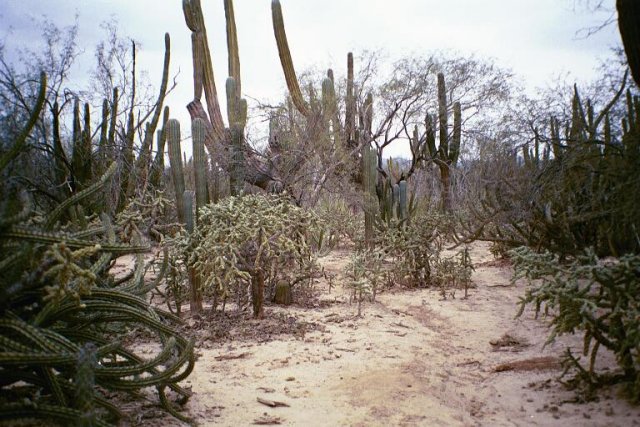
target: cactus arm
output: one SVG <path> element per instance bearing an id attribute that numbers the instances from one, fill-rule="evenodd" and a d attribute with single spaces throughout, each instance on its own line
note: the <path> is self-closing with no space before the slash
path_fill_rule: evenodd
<path id="1" fill-rule="evenodd" d="M 239 55 L 239 51 L 235 18 L 234 9 L 232 0 L 225 0 L 224 4 L 226 23 L 227 46 L 228 50 L 228 75 L 234 78 L 236 85 L 237 95 L 241 96 L 240 64 Z"/>
<path id="2" fill-rule="evenodd" d="M 34 126 L 40 115 L 44 104 L 46 93 L 46 75 L 41 72 L 40 79 L 40 86 L 36 103 L 25 126 L 10 149 L 0 157 L 0 172 L 20 153 L 24 146 L 27 138 L 31 130 Z"/>
<path id="3" fill-rule="evenodd" d="M 163 65 L 162 78 L 158 96 L 154 109 L 153 115 L 145 131 L 144 139 L 142 143 L 141 151 L 136 168 L 139 172 L 139 180 L 146 185 L 147 176 L 150 165 L 151 151 L 153 140 L 159 121 L 167 91 L 170 59 L 170 38 L 169 33 L 165 33 L 165 51 Z"/>
<path id="4" fill-rule="evenodd" d="M 274 33 L 281 63 L 285 77 L 286 82 L 294 104 L 298 111 L 305 117 L 309 117 L 310 113 L 309 108 L 303 97 L 294 68 L 288 43 L 285 29 L 281 5 L 279 0 L 272 0 L 271 6 L 272 12 L 272 18 Z"/>
<path id="5" fill-rule="evenodd" d="M 50 229 L 66 209 L 76 204 L 82 200 L 94 194 L 103 188 L 108 183 L 115 172 L 117 165 L 115 161 L 111 165 L 98 181 L 85 189 L 68 198 L 57 206 L 46 218 L 45 223 L 45 229 Z"/>
<path id="6" fill-rule="evenodd" d="M 444 75 L 442 73 L 438 73 L 437 78 L 438 100 L 438 110 L 439 130 L 440 144 L 439 149 L 445 156 L 448 152 L 448 117 L 447 108 L 446 91 Z"/>
<path id="7" fill-rule="evenodd" d="M 194 81 L 194 91 L 195 97 L 188 107 L 193 120 L 195 117 L 206 118 L 198 95 L 204 89 L 209 117 L 212 126 L 211 130 L 215 140 L 221 140 L 224 136 L 224 125 L 218 99 L 214 76 L 214 72 L 212 63 L 200 0 L 183 0 L 183 10 L 187 26 L 192 32 L 192 42 L 193 62 L 195 67 L 200 68 L 201 71 L 197 71 L 194 67 L 194 76 L 199 76 Z"/>
<path id="8" fill-rule="evenodd" d="M 461 107 L 459 102 L 455 102 L 453 108 L 454 120 L 452 140 L 449 149 L 449 154 L 448 159 L 450 164 L 456 165 L 459 157 L 461 140 Z"/>
<path id="9" fill-rule="evenodd" d="M 355 127 L 355 116 L 356 112 L 354 90 L 354 71 L 353 56 L 352 52 L 349 52 L 347 58 L 347 81 L 345 115 L 345 141 L 348 147 L 353 144 Z"/>

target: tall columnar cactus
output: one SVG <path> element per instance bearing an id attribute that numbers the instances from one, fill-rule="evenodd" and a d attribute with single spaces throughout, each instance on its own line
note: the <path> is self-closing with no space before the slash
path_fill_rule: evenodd
<path id="1" fill-rule="evenodd" d="M 204 144 L 206 129 L 206 125 L 204 121 L 198 118 L 192 121 L 192 137 L 193 149 L 194 171 L 195 185 L 196 207 L 196 219 L 200 209 L 209 203 L 209 196 L 207 182 L 207 176 L 208 164 L 206 156 Z"/>
<path id="2" fill-rule="evenodd" d="M 180 140 L 180 122 L 174 118 L 167 121 L 166 130 L 170 164 L 176 200 L 177 213 L 180 223 L 184 225 L 187 232 L 192 233 L 197 223 L 194 214 L 194 192 L 186 190 L 185 180 Z M 194 150 L 194 161 L 196 196 L 201 199 L 196 203 L 198 207 L 207 202 L 206 187 L 206 159 L 203 155 L 204 125 L 201 120 L 195 120 L 192 127 Z M 188 266 L 191 300 L 191 313 L 199 313 L 202 309 L 201 280 L 193 267 Z"/>
<path id="3" fill-rule="evenodd" d="M 459 156 L 461 139 L 461 107 L 459 102 L 453 103 L 453 131 L 451 135 L 449 133 L 447 96 L 444 75 L 438 72 L 438 111 L 439 133 L 439 146 L 436 148 L 436 142 L 433 121 L 432 117 L 428 113 L 425 120 L 426 130 L 426 141 L 430 156 L 440 169 L 440 178 L 442 186 L 442 209 L 446 211 L 451 211 L 451 197 L 450 193 L 451 185 L 451 180 L 450 169 L 456 165 Z"/>
<path id="4" fill-rule="evenodd" d="M 148 177 L 149 171 L 152 166 L 152 151 L 153 141 L 160 119 L 168 84 L 170 59 L 170 38 L 169 33 L 165 33 L 165 50 L 162 73 L 162 78 L 159 92 L 151 119 L 147 124 L 143 140 L 141 145 L 140 154 L 137 160 L 135 169 L 132 169 L 131 173 L 136 175 L 131 177 L 129 187 L 127 191 L 129 197 L 132 195 L 135 189 L 135 184 L 144 191 L 148 183 Z M 165 121 L 169 111 L 165 111 Z"/>
<path id="5" fill-rule="evenodd" d="M 180 122 L 176 119 L 170 119 L 167 123 L 167 141 L 169 158 L 176 200 L 176 205 L 178 218 L 181 224 L 185 224 L 185 218 L 184 214 L 185 210 L 184 203 L 185 181 L 183 168 L 181 147 L 180 140 Z"/>
<path id="6" fill-rule="evenodd" d="M 92 153 L 89 104 L 85 104 L 84 109 L 84 128 L 82 125 L 80 114 L 80 103 L 77 97 L 74 104 L 73 121 L 73 128 L 72 139 L 73 139 L 71 168 L 73 180 L 72 182 L 74 191 L 81 190 L 86 183 L 92 180 Z"/>
<path id="7" fill-rule="evenodd" d="M 374 238 L 374 227 L 378 209 L 378 203 L 376 193 L 377 169 L 377 157 L 375 152 L 368 143 L 362 148 L 362 163 L 363 185 L 363 201 L 365 217 L 365 244 L 370 247 L 373 246 Z"/>
<path id="8" fill-rule="evenodd" d="M 163 118 L 163 128 L 157 131 L 156 142 L 157 147 L 156 154 L 151 167 L 149 182 L 153 188 L 159 188 L 160 186 L 164 170 L 164 158 L 165 146 L 167 139 L 167 123 L 169 119 L 170 111 L 168 106 L 165 106 Z"/>
<path id="9" fill-rule="evenodd" d="M 241 81 L 240 68 L 239 51 L 233 4 L 232 0 L 225 0 L 224 5 L 226 21 L 226 29 L 228 53 L 228 75 L 235 80 L 237 93 L 239 97 L 241 93 Z"/>
<path id="10" fill-rule="evenodd" d="M 355 122 L 356 110 L 354 90 L 354 73 L 353 54 L 349 51 L 347 59 L 347 82 L 345 106 L 345 139 L 347 146 L 352 146 L 355 141 L 354 135 L 355 129 Z"/>
<path id="11" fill-rule="evenodd" d="M 229 127 L 229 131 L 231 135 L 232 160 L 230 174 L 231 195 L 240 195 L 243 191 L 246 171 L 245 166 L 244 139 L 244 130 L 246 125 L 247 115 L 247 103 L 245 99 L 239 97 L 235 80 L 233 77 L 229 77 L 226 82 L 227 104 Z"/>
<path id="12" fill-rule="evenodd" d="M 407 181 L 403 179 L 403 180 L 399 181 L 398 186 L 398 200 L 399 218 L 402 224 L 405 225 L 408 219 L 407 196 Z"/>

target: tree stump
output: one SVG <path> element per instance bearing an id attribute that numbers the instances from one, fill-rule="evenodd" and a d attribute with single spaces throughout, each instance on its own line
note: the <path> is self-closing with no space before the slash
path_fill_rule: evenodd
<path id="1" fill-rule="evenodd" d="M 291 288 L 290 284 L 284 281 L 281 281 L 276 284 L 274 300 L 275 304 L 290 305 L 292 302 L 292 297 Z"/>

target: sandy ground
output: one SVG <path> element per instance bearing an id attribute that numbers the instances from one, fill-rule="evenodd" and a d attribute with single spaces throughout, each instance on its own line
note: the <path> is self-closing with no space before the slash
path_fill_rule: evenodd
<path id="1" fill-rule="evenodd" d="M 614 390 L 606 390 L 592 403 L 576 403 L 574 393 L 555 380 L 561 372 L 557 359 L 568 346 L 580 351 L 581 341 L 575 337 L 564 337 L 542 349 L 548 333 L 543 320 L 536 320 L 531 311 L 516 319 L 518 297 L 524 293 L 524 284 L 509 287 L 511 271 L 507 263 L 494 261 L 485 244 L 479 243 L 472 246 L 472 258 L 476 269 L 468 300 L 458 291 L 455 299 L 443 300 L 435 290 L 389 291 L 379 295 L 374 303 L 365 303 L 362 317 L 356 317 L 357 305 L 349 303 L 348 292 L 340 287 L 341 268 L 348 262 L 349 251 L 335 251 L 321 260 L 327 272 L 338 275 L 331 290 L 324 280 L 317 284 L 321 296 L 315 308 L 267 306 L 265 320 L 249 320 L 246 315 L 236 315 L 246 333 L 230 331 L 226 336 L 207 331 L 215 320 L 191 319 L 189 323 L 200 330 L 197 362 L 194 373 L 183 383 L 195 393 L 183 409 L 201 425 L 228 425 L 277 424 L 293 426 L 527 426 L 640 426 L 640 408 L 628 405 Z M 143 425 L 183 425 L 171 418 L 156 419 L 150 406 L 149 418 L 142 419 Z M 504 363 L 526 361 L 520 369 L 498 372 Z M 272 333 L 264 325 L 274 324 L 289 333 Z M 260 403 L 258 399 L 287 404 L 273 408 Z M 614 367 L 612 359 L 604 355 L 601 368 Z M 253 328 L 256 334 L 245 334 Z"/>

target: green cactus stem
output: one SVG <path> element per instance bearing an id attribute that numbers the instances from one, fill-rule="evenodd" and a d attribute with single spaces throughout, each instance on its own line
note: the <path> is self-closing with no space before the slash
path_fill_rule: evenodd
<path id="1" fill-rule="evenodd" d="M 233 4 L 233 0 L 225 0 L 224 5 L 226 21 L 226 29 L 228 53 L 228 75 L 234 78 L 236 84 L 237 96 L 241 96 L 240 62 L 239 57 L 239 51 Z"/>
<path id="2" fill-rule="evenodd" d="M 167 141 L 171 173 L 173 180 L 178 218 L 181 224 L 185 224 L 184 209 L 185 209 L 183 196 L 185 189 L 185 181 L 183 169 L 182 157 L 180 139 L 180 124 L 178 120 L 174 119 L 169 119 L 167 123 Z"/>
<path id="3" fill-rule="evenodd" d="M 347 58 L 347 81 L 345 115 L 345 140 L 346 146 L 353 146 L 355 143 L 355 122 L 356 110 L 354 90 L 354 69 L 353 56 L 352 52 L 349 52 Z"/>
<path id="4" fill-rule="evenodd" d="M 407 196 L 407 180 L 401 180 L 398 185 L 399 218 L 404 227 L 408 219 Z"/>
<path id="5" fill-rule="evenodd" d="M 164 112 L 162 129 L 157 131 L 156 142 L 157 146 L 156 155 L 152 164 L 149 181 L 151 186 L 154 188 L 159 188 L 163 176 L 164 168 L 164 154 L 167 137 L 167 124 L 170 114 L 169 107 L 165 105 Z"/>
<path id="6" fill-rule="evenodd" d="M 204 121 L 198 118 L 192 121 L 192 138 L 193 148 L 194 170 L 195 189 L 196 201 L 196 218 L 198 214 L 198 210 L 205 206 L 209 201 L 207 185 L 207 173 L 208 167 L 204 143 L 206 131 L 206 125 Z"/>
<path id="7" fill-rule="evenodd" d="M 170 56 L 170 37 L 169 33 L 165 33 L 165 51 L 163 64 L 161 84 L 151 120 L 147 124 L 138 159 L 135 170 L 136 176 L 132 176 L 130 181 L 133 184 L 137 178 L 140 188 L 146 188 L 149 171 L 151 167 L 151 158 L 153 141 L 160 118 L 167 90 L 169 74 Z M 133 187 L 127 191 L 130 196 L 133 192 Z M 169 112 L 165 111 L 165 120 Z"/>
<path id="8" fill-rule="evenodd" d="M 365 144 L 362 150 L 362 160 L 363 190 L 363 196 L 365 219 L 365 243 L 368 247 L 372 247 L 374 243 L 374 228 L 378 206 L 376 191 L 377 171 L 377 157 L 375 151 L 371 148 L 369 144 Z"/>

